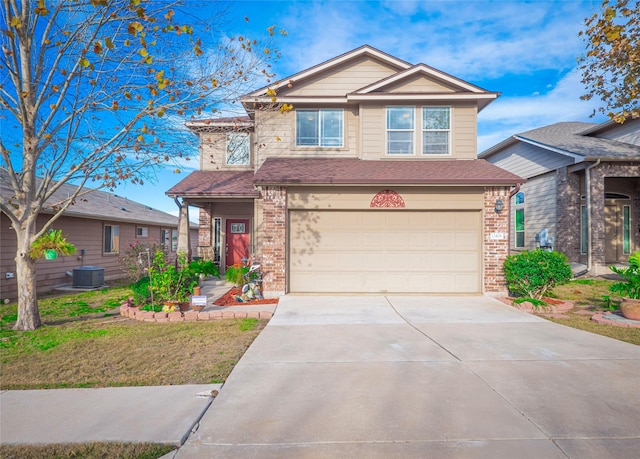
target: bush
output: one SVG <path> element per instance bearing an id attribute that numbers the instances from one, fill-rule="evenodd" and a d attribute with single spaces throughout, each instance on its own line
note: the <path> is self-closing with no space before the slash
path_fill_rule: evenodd
<path id="1" fill-rule="evenodd" d="M 624 268 L 619 268 L 615 266 L 610 266 L 611 271 L 621 276 L 624 280 L 615 283 L 610 286 L 610 291 L 623 297 L 626 297 L 632 299 L 640 299 L 640 251 L 638 251 L 629 256 L 629 266 Z"/>
<path id="2" fill-rule="evenodd" d="M 150 297 L 150 278 L 147 276 L 141 278 L 129 287 L 133 293 L 133 300 L 136 305 L 144 305 L 149 301 Z"/>
<path id="3" fill-rule="evenodd" d="M 515 255 L 508 256 L 504 263 L 504 270 L 509 290 L 514 293 L 524 297 L 523 300 L 534 300 L 533 304 L 540 304 L 543 297 L 557 285 L 566 284 L 572 277 L 572 272 L 566 256 L 559 252 L 550 252 L 537 249 L 530 251 L 525 251 Z"/>
<path id="4" fill-rule="evenodd" d="M 235 264 L 226 268 L 225 274 L 225 278 L 228 282 L 232 283 L 237 287 L 239 287 L 245 283 L 244 275 L 249 272 L 249 268 L 243 266 L 239 264 Z"/>
<path id="5" fill-rule="evenodd" d="M 195 260 L 189 263 L 189 268 L 195 275 L 209 276 L 220 277 L 219 270 L 218 266 L 210 260 Z"/>
<path id="6" fill-rule="evenodd" d="M 122 268 L 127 274 L 132 281 L 136 281 L 147 275 L 147 270 L 150 261 L 152 267 L 159 269 L 155 262 L 155 254 L 163 249 L 159 242 L 152 238 L 149 242 L 143 242 L 137 241 L 129 246 L 119 258 L 119 262 Z"/>

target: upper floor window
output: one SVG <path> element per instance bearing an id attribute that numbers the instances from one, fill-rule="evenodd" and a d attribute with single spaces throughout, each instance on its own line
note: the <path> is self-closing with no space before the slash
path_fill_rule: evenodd
<path id="1" fill-rule="evenodd" d="M 413 144 L 414 140 L 414 107 L 387 107 L 387 154 L 400 154 L 405 155 L 414 153 L 414 148 Z"/>
<path id="2" fill-rule="evenodd" d="M 414 155 L 418 150 L 424 155 L 450 155 L 451 112 L 450 107 L 430 106 L 425 106 L 420 109 L 410 106 L 389 106 L 387 110 L 386 124 L 387 138 L 387 155 Z M 416 117 L 418 118 L 421 131 L 421 136 L 417 139 L 416 132 Z M 418 148 L 414 148 L 417 140 Z"/>
<path id="3" fill-rule="evenodd" d="M 343 147 L 343 110 L 296 110 L 296 146 Z"/>
<path id="4" fill-rule="evenodd" d="M 250 138 L 248 133 L 227 133 L 226 150 L 226 164 L 231 165 L 250 165 Z"/>
<path id="5" fill-rule="evenodd" d="M 450 107 L 423 107 L 422 112 L 422 154 L 433 154 L 442 155 L 450 153 Z"/>
<path id="6" fill-rule="evenodd" d="M 119 225 L 104 225 L 103 230 L 104 234 L 104 238 L 103 253 L 107 254 L 119 252 Z"/>

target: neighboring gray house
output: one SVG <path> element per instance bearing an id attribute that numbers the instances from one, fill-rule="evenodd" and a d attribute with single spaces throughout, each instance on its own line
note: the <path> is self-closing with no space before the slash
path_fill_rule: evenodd
<path id="1" fill-rule="evenodd" d="M 573 122 L 558 123 L 515 135 L 481 153 L 480 157 L 528 180 L 511 198 L 510 251 L 529 250 L 540 245 L 540 232 L 546 228 L 555 249 L 566 254 L 571 262 L 585 265 L 591 274 L 598 275 L 609 272 L 607 265 L 626 261 L 629 254 L 640 249 L 640 119 L 629 119 L 623 125 L 610 121 L 600 124 Z"/>

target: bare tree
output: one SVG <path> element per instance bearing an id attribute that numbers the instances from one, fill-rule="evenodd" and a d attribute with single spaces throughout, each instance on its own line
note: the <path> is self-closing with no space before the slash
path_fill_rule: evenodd
<path id="1" fill-rule="evenodd" d="M 271 26 L 262 41 L 245 37 L 226 37 L 214 27 L 216 18 L 205 28 L 197 29 L 180 2 L 163 0 L 1 0 L 0 21 L 0 94 L 2 133 L 0 145 L 2 179 L 12 191 L 12 196 L 0 196 L 0 209 L 9 219 L 17 237 L 16 270 L 18 286 L 18 319 L 14 329 L 33 330 L 41 325 L 36 296 L 36 263 L 29 255 L 32 243 L 77 199 L 84 185 L 112 188 L 122 181 L 143 183 L 144 171 L 185 156 L 180 129 L 185 119 L 200 116 L 234 100 L 259 78 L 271 82 L 270 61 L 279 57 L 279 52 L 269 46 L 277 32 Z M 55 203 L 54 212 L 43 227 L 36 227 L 36 218 L 46 207 L 51 196 L 65 183 L 76 185 L 75 192 L 63 201 Z M 214 40 L 210 50 L 204 45 Z"/>
<path id="2" fill-rule="evenodd" d="M 626 118 L 640 118 L 640 7 L 636 1 L 632 1 L 630 7 L 628 0 L 617 0 L 614 5 L 608 0 L 604 0 L 600 11 L 586 19 L 586 30 L 580 33 L 586 43 L 586 54 L 579 58 L 579 68 L 582 72 L 582 82 L 587 86 L 587 93 L 580 99 L 589 100 L 596 96 L 606 105 L 597 109 L 621 124 Z"/>

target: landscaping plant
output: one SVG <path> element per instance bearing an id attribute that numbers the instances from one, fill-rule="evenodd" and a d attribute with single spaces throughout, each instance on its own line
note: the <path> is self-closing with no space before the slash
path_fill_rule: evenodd
<path id="1" fill-rule="evenodd" d="M 158 252 L 163 252 L 163 246 L 156 240 L 151 238 L 150 242 L 143 242 L 137 241 L 129 246 L 119 258 L 119 263 L 132 281 L 137 281 L 147 275 L 147 269 L 149 265 L 154 266 L 155 256 Z"/>
<path id="2" fill-rule="evenodd" d="M 233 283 L 235 287 L 241 287 L 245 282 L 245 276 L 249 271 L 251 269 L 240 264 L 235 264 L 226 268 L 225 274 L 225 278 L 228 282 Z"/>
<path id="3" fill-rule="evenodd" d="M 150 285 L 155 299 L 159 302 L 169 301 L 188 302 L 193 288 L 198 282 L 197 278 L 186 263 L 186 256 L 183 254 L 179 254 L 176 266 L 168 262 L 163 251 L 158 251 L 155 255 L 153 264 L 149 271 Z"/>
<path id="4" fill-rule="evenodd" d="M 620 296 L 632 299 L 640 299 L 640 251 L 638 251 L 629 256 L 629 266 L 624 268 L 619 268 L 615 266 L 610 266 L 611 271 L 621 276 L 624 280 L 615 283 L 610 286 L 610 290 L 611 292 Z"/>
<path id="5" fill-rule="evenodd" d="M 37 259 L 45 257 L 45 253 L 48 251 L 54 251 L 64 256 L 74 254 L 76 250 L 75 246 L 68 242 L 62 234 L 62 230 L 57 230 L 51 229 L 46 233 L 39 237 L 32 243 L 29 255 L 32 259 Z"/>
<path id="6" fill-rule="evenodd" d="M 557 285 L 561 285 L 568 282 L 572 277 L 572 272 L 565 255 L 555 251 L 550 252 L 538 249 L 530 251 L 525 251 L 518 254 L 508 256 L 504 263 L 504 271 L 509 290 L 520 297 L 515 302 L 531 301 L 535 306 L 545 305 L 543 298 Z"/>

